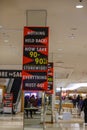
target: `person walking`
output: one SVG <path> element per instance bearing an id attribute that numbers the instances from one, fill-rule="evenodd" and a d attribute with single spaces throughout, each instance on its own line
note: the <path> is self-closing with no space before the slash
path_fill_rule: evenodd
<path id="1" fill-rule="evenodd" d="M 86 97 L 83 101 L 82 108 L 81 106 L 81 111 L 84 111 L 84 117 L 85 125 L 87 125 L 87 94 Z"/>
<path id="2" fill-rule="evenodd" d="M 81 110 L 83 103 L 83 97 L 81 95 L 79 102 L 78 108 L 79 116 L 81 116 Z"/>

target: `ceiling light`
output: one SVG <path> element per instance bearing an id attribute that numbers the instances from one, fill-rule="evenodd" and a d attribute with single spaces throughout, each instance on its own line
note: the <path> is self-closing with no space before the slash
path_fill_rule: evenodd
<path id="1" fill-rule="evenodd" d="M 76 8 L 83 8 L 82 1 L 83 0 L 79 0 L 78 5 L 77 3 Z"/>
<path id="2" fill-rule="evenodd" d="M 75 90 L 81 87 L 87 87 L 87 83 L 71 83 L 73 84 L 69 84 L 68 87 L 64 88 L 61 89 L 64 90 L 66 91 L 67 90 Z M 61 88 L 56 88 L 57 91 L 61 90 L 59 89 Z"/>
<path id="3" fill-rule="evenodd" d="M 75 35 L 73 34 L 72 33 L 69 37 L 73 39 L 75 38 Z"/>
<path id="4" fill-rule="evenodd" d="M 68 84 L 67 90 L 73 90 L 77 89 L 81 87 L 87 87 L 87 83 L 73 83 L 69 85 Z"/>
<path id="5" fill-rule="evenodd" d="M 0 24 L 0 29 L 3 28 L 2 24 L 1 26 Z"/>
<path id="6" fill-rule="evenodd" d="M 81 4 L 77 5 L 76 4 L 76 8 L 83 8 L 83 5 L 79 5 Z"/>
<path id="7" fill-rule="evenodd" d="M 62 51 L 64 49 L 60 48 L 59 47 L 58 51 Z"/>
<path id="8" fill-rule="evenodd" d="M 8 43 L 8 40 L 6 39 L 3 41 L 6 43 Z"/>

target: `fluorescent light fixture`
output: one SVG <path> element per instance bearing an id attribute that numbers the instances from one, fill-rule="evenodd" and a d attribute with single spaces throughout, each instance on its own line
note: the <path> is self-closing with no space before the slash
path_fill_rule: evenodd
<path id="1" fill-rule="evenodd" d="M 71 83 L 73 84 L 69 84 L 66 88 L 62 88 L 63 91 L 71 90 L 75 90 L 81 87 L 87 87 L 87 83 Z M 60 91 L 60 88 L 56 88 L 57 91 Z"/>
<path id="2" fill-rule="evenodd" d="M 57 92 L 61 90 L 60 88 L 56 88 L 56 90 Z M 66 88 L 62 88 L 62 91 L 66 91 L 67 89 Z"/>
<path id="3" fill-rule="evenodd" d="M 65 89 L 69 90 L 73 90 L 77 89 L 81 87 L 87 87 L 87 83 L 74 83 L 72 84 L 71 84 Z"/>

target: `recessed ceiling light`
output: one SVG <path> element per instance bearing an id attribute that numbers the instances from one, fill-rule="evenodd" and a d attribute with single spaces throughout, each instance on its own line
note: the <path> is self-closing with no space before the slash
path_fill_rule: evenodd
<path id="1" fill-rule="evenodd" d="M 0 24 L 0 29 L 3 28 L 2 24 L 1 26 Z"/>
<path id="2" fill-rule="evenodd" d="M 80 4 L 75 6 L 77 7 L 75 8 L 83 8 L 84 6 Z"/>
<path id="3" fill-rule="evenodd" d="M 9 41 L 6 39 L 3 41 L 6 43 Z"/>
<path id="4" fill-rule="evenodd" d="M 78 5 L 77 3 L 76 8 L 83 8 L 82 0 L 79 0 Z"/>
<path id="5" fill-rule="evenodd" d="M 72 33 L 69 37 L 72 39 L 76 38 L 75 37 L 74 33 L 73 35 Z"/>
<path id="6" fill-rule="evenodd" d="M 60 48 L 59 47 L 58 51 L 62 51 L 64 49 Z"/>

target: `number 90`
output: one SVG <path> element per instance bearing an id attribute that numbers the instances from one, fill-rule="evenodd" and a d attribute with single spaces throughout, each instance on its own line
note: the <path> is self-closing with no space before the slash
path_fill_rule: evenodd
<path id="1" fill-rule="evenodd" d="M 37 64 L 47 64 L 47 59 L 43 58 L 38 59 L 40 58 L 35 58 L 36 65 Z"/>
<path id="2" fill-rule="evenodd" d="M 32 52 L 29 52 L 30 57 L 32 57 L 36 58 L 38 55 L 38 53 L 36 52 L 30 51 Z"/>

